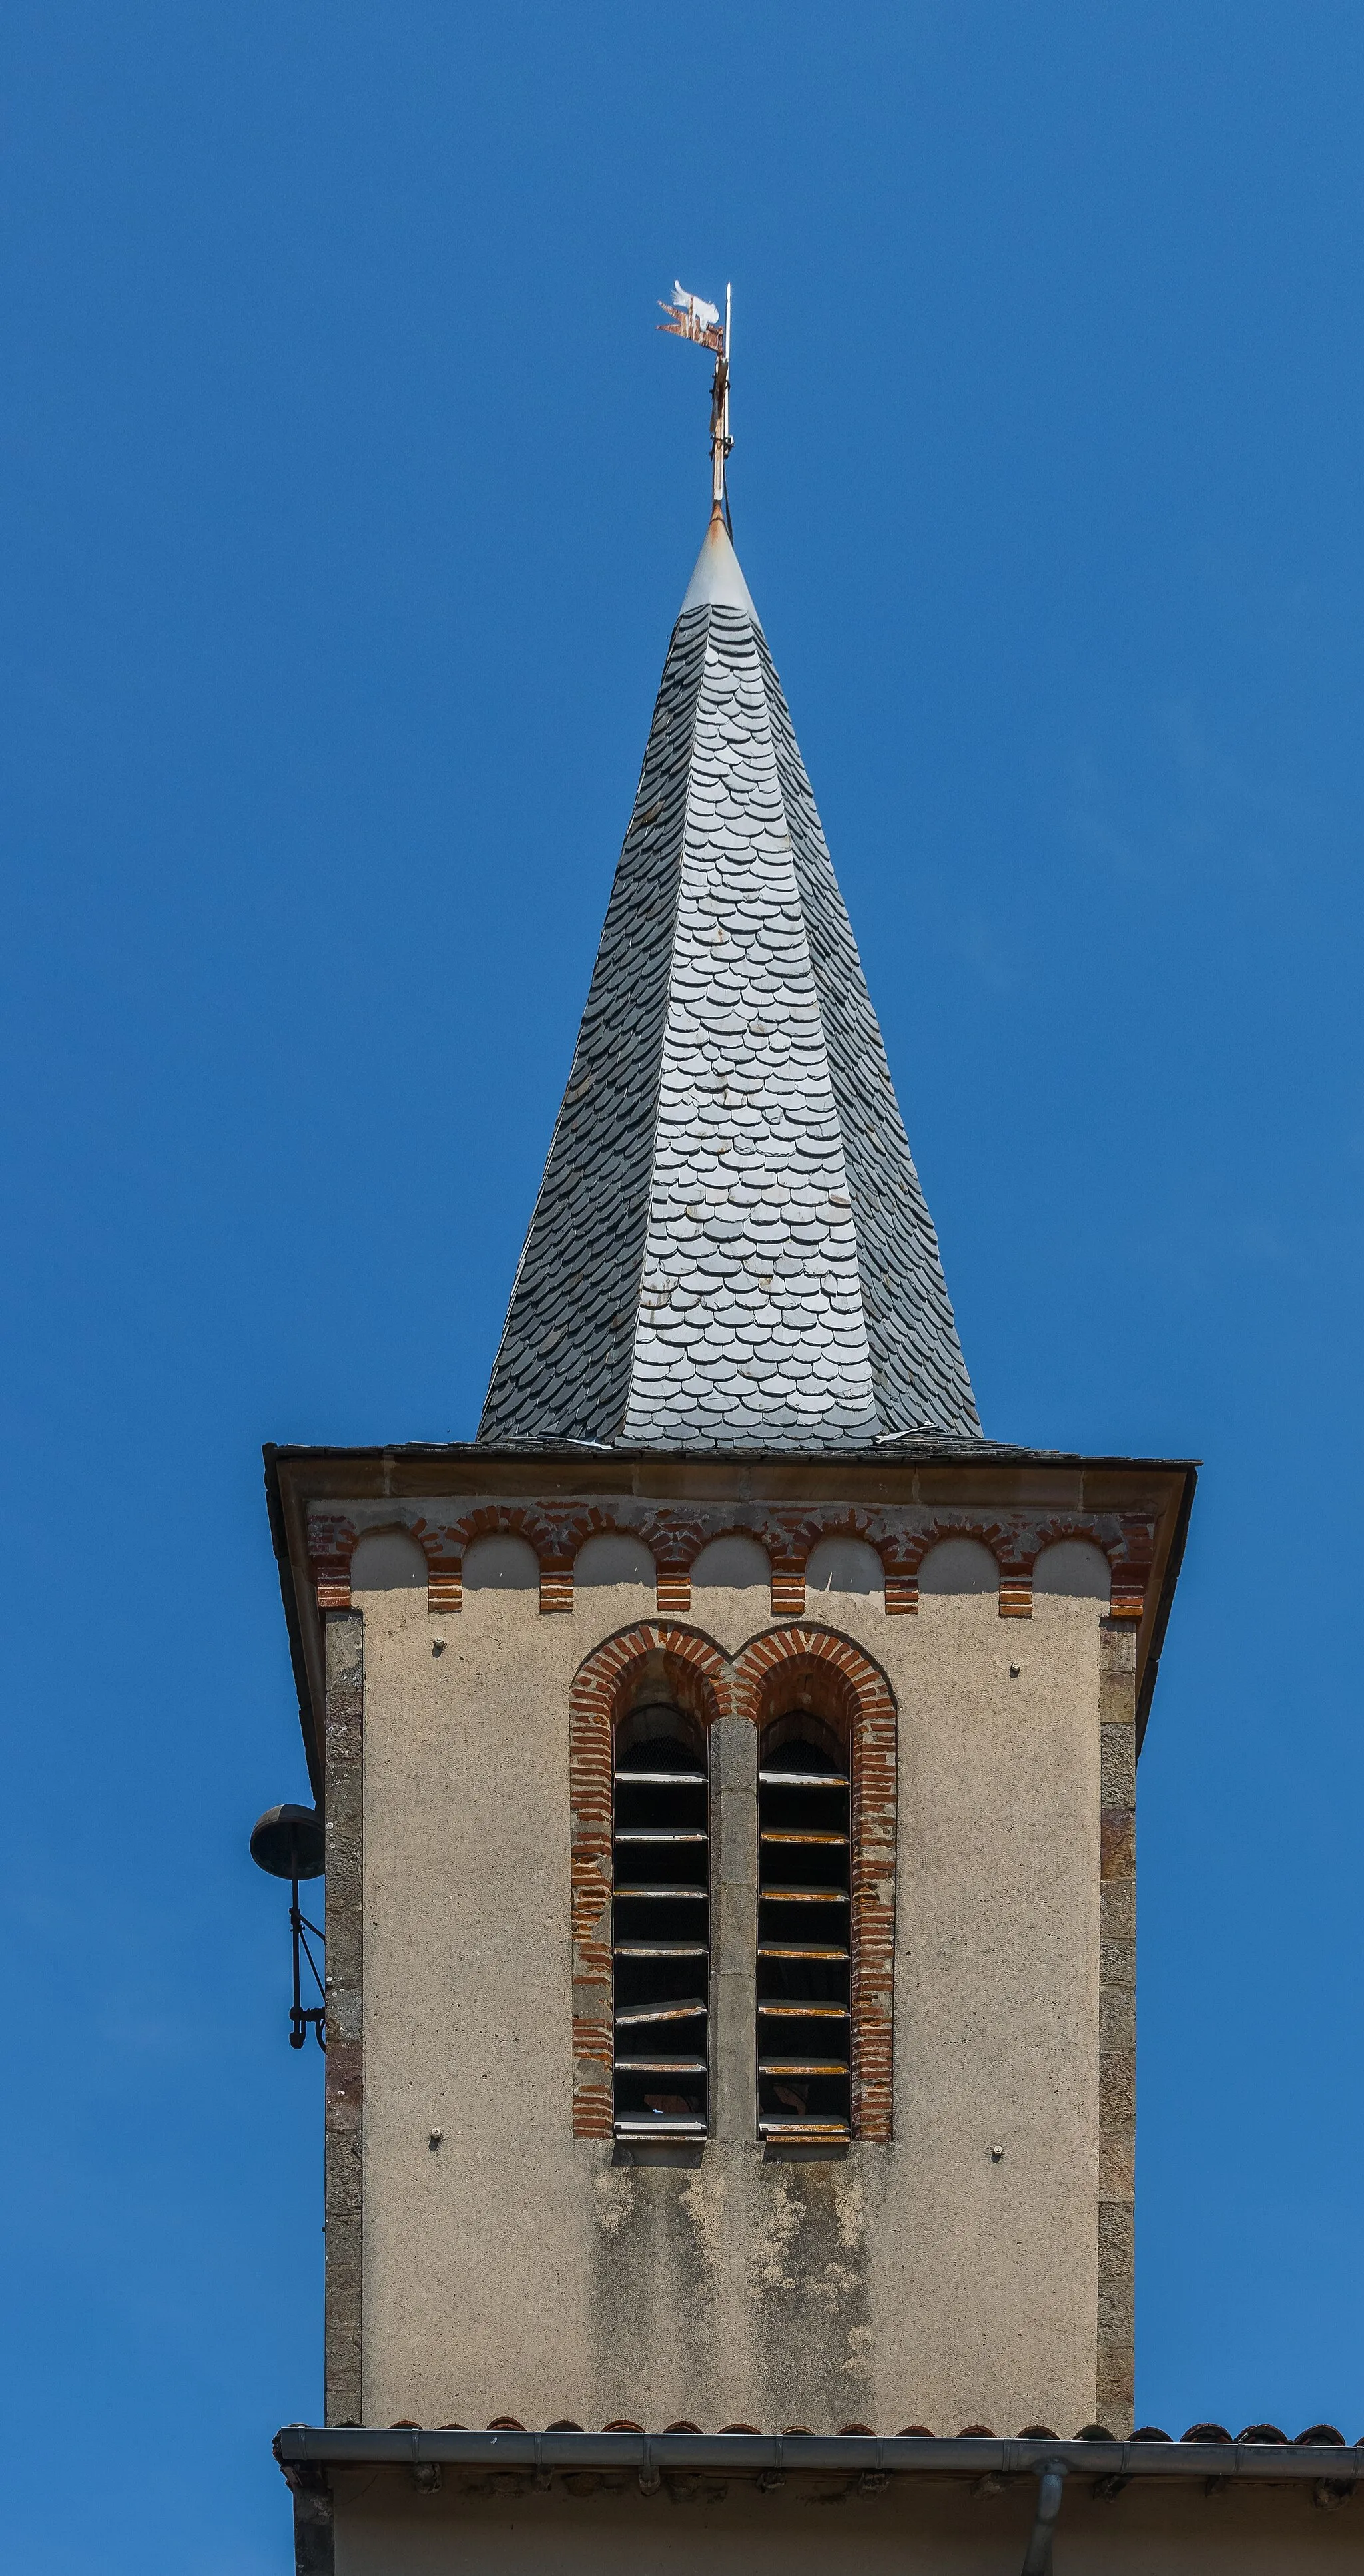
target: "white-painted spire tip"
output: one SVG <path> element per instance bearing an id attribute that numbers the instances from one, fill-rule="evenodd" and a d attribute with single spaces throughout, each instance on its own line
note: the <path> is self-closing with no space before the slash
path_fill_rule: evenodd
<path id="1" fill-rule="evenodd" d="M 700 605 L 715 604 L 739 609 L 760 623 L 721 514 L 718 509 L 712 515 L 682 606 L 682 613 Z"/>

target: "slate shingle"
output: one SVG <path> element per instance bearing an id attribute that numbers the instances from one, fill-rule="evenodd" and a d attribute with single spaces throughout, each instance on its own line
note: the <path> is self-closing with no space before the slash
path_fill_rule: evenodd
<path id="1" fill-rule="evenodd" d="M 490 1442 L 562 1437 L 674 1447 L 857 1447 L 884 1435 L 933 1432 L 978 1439 L 980 1429 L 932 1226 L 906 1139 L 874 1011 L 777 676 L 723 527 L 714 521 L 674 630 L 573 1064 L 516 1281 L 479 1431 Z"/>

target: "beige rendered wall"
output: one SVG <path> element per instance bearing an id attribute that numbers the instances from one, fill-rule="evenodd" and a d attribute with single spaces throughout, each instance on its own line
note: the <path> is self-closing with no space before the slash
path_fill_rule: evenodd
<path id="1" fill-rule="evenodd" d="M 403 2472 L 349 2472 L 337 2482 L 336 2576 L 520 2576 L 615 2576 L 822 2576 L 835 2563 L 867 2576 L 1012 2576 L 1023 2560 L 1036 2503 L 1036 2483 L 1029 2476 L 988 2494 L 969 2481 L 894 2480 L 882 2495 L 864 2496 L 836 2479 L 802 2480 L 766 2496 L 750 2484 L 699 2479 L 691 2496 L 640 2495 L 633 2479 L 618 2493 L 522 2495 L 415 2494 Z M 1094 2497 L 1088 2481 L 1070 2479 L 1056 2532 L 1055 2559 L 1064 2576 L 1290 2576 L 1358 2567 L 1358 2502 L 1335 2511 L 1316 2508 L 1311 2486 L 1255 2486 L 1205 2497 L 1201 2482 L 1174 2487 L 1132 2484 L 1113 2502 Z"/>
<path id="2" fill-rule="evenodd" d="M 461 1612 L 428 1613 L 421 1554 L 406 1538 L 369 1536 L 357 1548 L 351 1577 L 364 1624 L 364 2421 L 549 2422 L 786 2426 L 1017 2430 L 1040 2421 L 1067 2435 L 1094 2416 L 1098 2279 L 1099 1640 L 1109 1576 L 1098 1551 L 1071 1542 L 1039 1561 L 1033 1618 L 1000 1619 L 994 1562 L 975 1541 L 947 1540 L 925 1560 L 919 1615 L 888 1617 L 853 1550 L 809 1596 L 805 1615 L 856 1641 L 887 1673 L 898 1703 L 900 1776 L 894 2139 L 824 2163 L 773 2161 L 751 2134 L 751 2088 L 717 2085 L 716 2131 L 697 2166 L 616 2162 L 614 2146 L 570 2134 L 568 1685 L 586 1653 L 612 1632 L 657 1615 L 644 1551 L 598 1549 L 598 1573 L 636 1579 L 577 1582 L 571 1614 L 543 1616 L 525 1543 L 490 1539 L 469 1550 Z M 729 1655 L 773 1622 L 761 1552 L 748 1540 L 698 1564 L 689 1621 Z M 748 2062 L 752 2034 L 719 2031 L 717 2061 Z M 741 1790 L 752 1743 L 725 1747 L 725 1775 Z"/>

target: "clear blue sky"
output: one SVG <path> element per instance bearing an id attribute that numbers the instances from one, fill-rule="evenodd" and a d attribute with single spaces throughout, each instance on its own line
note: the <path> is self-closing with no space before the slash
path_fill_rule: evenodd
<path id="1" fill-rule="evenodd" d="M 320 2065 L 284 2045 L 285 1907 L 245 1852 L 256 1811 L 305 1787 L 258 1468 L 260 1442 L 469 1436 L 569 1057 L 668 634 L 705 521 L 705 364 L 651 327 L 671 281 L 736 291 L 734 518 L 867 963 L 988 1431 L 1029 1444 L 1202 1455 L 1207 1464 L 1142 1773 L 1139 2409 L 1147 2419 L 1364 2423 L 1360 2258 L 1359 973 L 1364 14 L 1327 0 L 1011 5 L 456 6 L 454 0 L 9 0 L 3 193 L 4 998 L 7 2115 L 0 2132 L 6 2555 L 29 2576 L 257 2576 L 292 2564 L 271 2431 L 320 2407 Z"/>

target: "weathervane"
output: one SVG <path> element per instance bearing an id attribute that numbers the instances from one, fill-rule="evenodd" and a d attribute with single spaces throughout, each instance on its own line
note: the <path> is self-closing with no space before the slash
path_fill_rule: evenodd
<path id="1" fill-rule="evenodd" d="M 731 287 L 727 284 L 723 330 L 718 308 L 675 283 L 672 300 L 659 306 L 669 317 L 659 329 L 690 340 L 714 352 L 716 361 L 711 394 L 711 445 L 713 510 L 719 510 L 732 536 L 726 481 L 726 465 L 733 443 L 729 429 L 729 386 L 731 335 Z"/>

